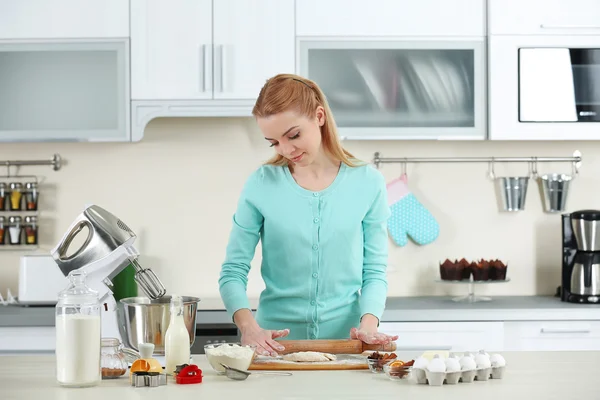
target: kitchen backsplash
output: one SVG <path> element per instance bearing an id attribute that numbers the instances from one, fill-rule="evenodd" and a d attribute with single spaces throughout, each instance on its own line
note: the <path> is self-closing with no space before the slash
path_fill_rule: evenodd
<path id="1" fill-rule="evenodd" d="M 137 246 L 142 255 L 140 262 L 153 268 L 170 292 L 207 298 L 218 298 L 218 277 L 238 196 L 246 177 L 272 153 L 251 118 L 156 119 L 149 124 L 142 142 L 133 144 L 71 143 L 1 144 L 0 159 L 46 159 L 56 152 L 64 158 L 65 166 L 56 173 L 48 167 L 23 167 L 21 173 L 42 176 L 40 251 L 48 253 L 83 207 L 90 203 L 101 205 L 123 219 L 138 235 Z M 499 212 L 494 184 L 487 177 L 487 164 L 408 164 L 408 183 L 416 197 L 433 213 L 440 226 L 440 236 L 431 245 L 419 246 L 411 242 L 401 248 L 390 241 L 389 274 L 389 296 L 466 294 L 466 287 L 434 282 L 439 278 L 438 263 L 446 258 L 498 258 L 508 263 L 509 283 L 477 287 L 477 293 L 493 295 L 553 294 L 560 280 L 560 216 L 543 213 L 537 183 L 530 182 L 525 211 L 518 213 Z M 570 156 L 576 148 L 583 152 L 583 163 L 580 174 L 573 182 L 568 201 L 568 210 L 600 207 L 599 189 L 600 183 L 600 142 L 458 142 L 424 141 L 366 142 L 345 142 L 348 149 L 362 159 L 371 160 L 376 150 L 389 157 L 472 156 Z M 5 294 L 7 286 L 16 294 L 20 252 L 1 251 L 0 256 L 0 291 Z M 259 272 L 260 244 L 253 262 L 248 289 L 249 297 L 258 297 L 263 287 Z M 527 164 L 499 164 L 494 168 L 497 175 L 527 175 Z M 569 164 L 539 164 L 539 172 L 571 172 Z M 401 174 L 401 165 L 387 163 L 380 168 L 389 181 Z"/>

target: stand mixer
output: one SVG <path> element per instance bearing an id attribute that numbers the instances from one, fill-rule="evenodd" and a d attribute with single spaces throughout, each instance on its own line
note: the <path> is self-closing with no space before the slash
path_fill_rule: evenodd
<path id="1" fill-rule="evenodd" d="M 152 270 L 143 268 L 137 261 L 139 254 L 133 244 L 136 238 L 135 233 L 117 217 L 97 205 L 90 205 L 76 218 L 55 248 L 51 250 L 51 255 L 62 272 L 66 277 L 72 270 L 81 270 L 86 272 L 86 284 L 91 288 L 97 291 L 100 301 L 103 306 L 101 318 L 102 324 L 102 337 L 108 337 L 117 338 L 122 342 L 119 326 L 116 301 L 111 290 L 113 278 L 129 265 L 133 266 L 136 272 L 135 279 L 138 285 L 150 299 L 157 299 L 163 297 L 166 292 L 164 286 Z M 87 236 L 79 249 L 70 255 L 66 255 L 72 242 L 86 227 L 88 231 Z"/>

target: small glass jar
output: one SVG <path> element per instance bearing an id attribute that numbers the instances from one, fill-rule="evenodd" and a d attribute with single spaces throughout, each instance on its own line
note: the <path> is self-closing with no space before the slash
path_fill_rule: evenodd
<path id="1" fill-rule="evenodd" d="M 101 381 L 101 318 L 100 314 L 101 306 L 97 292 L 89 288 L 86 284 L 86 275 L 84 271 L 74 270 L 69 273 L 70 286 L 59 294 L 56 309 L 56 319 L 55 323 L 56 329 L 56 379 L 61 386 L 70 387 L 86 387 L 98 385 Z"/>
<path id="2" fill-rule="evenodd" d="M 1 216 L 0 217 L 0 245 L 4 245 L 5 243 L 6 231 L 5 226 L 5 217 Z"/>
<path id="3" fill-rule="evenodd" d="M 10 193 L 9 197 L 10 211 L 17 211 L 21 210 L 22 196 L 22 191 L 23 185 L 18 182 L 13 182 L 9 184 Z"/>
<path id="4" fill-rule="evenodd" d="M 19 216 L 10 216 L 8 223 L 8 237 L 10 245 L 18 245 L 22 244 L 22 218 Z"/>
<path id="5" fill-rule="evenodd" d="M 38 224 L 36 216 L 25 216 L 24 222 L 23 229 L 25 233 L 25 244 L 30 245 L 38 245 Z"/>
<path id="6" fill-rule="evenodd" d="M 0 211 L 4 211 L 6 208 L 7 196 L 8 194 L 7 187 L 6 183 L 2 182 L 0 182 Z"/>
<path id="7" fill-rule="evenodd" d="M 102 338 L 101 345 L 101 367 L 102 379 L 115 379 L 125 374 L 128 368 L 128 364 L 121 344 L 119 340 L 115 338 Z"/>
<path id="8" fill-rule="evenodd" d="M 35 182 L 27 182 L 25 185 L 25 209 L 28 211 L 36 211 L 38 208 L 38 203 L 39 195 L 38 184 Z"/>

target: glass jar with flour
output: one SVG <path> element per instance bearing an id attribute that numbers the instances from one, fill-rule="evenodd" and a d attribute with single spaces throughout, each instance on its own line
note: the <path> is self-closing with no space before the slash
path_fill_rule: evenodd
<path id="1" fill-rule="evenodd" d="M 101 328 L 100 305 L 97 292 L 89 288 L 85 283 L 86 275 L 83 271 L 74 270 L 69 274 L 70 286 L 59 294 L 59 298 L 56 307 L 56 366 L 57 380 L 60 385 L 68 387 L 86 387 L 98 385 L 101 381 Z"/>

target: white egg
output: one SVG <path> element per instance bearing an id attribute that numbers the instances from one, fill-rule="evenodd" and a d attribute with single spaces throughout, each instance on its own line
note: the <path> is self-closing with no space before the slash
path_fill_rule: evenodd
<path id="1" fill-rule="evenodd" d="M 450 358 L 445 359 L 446 371 L 449 372 L 456 372 L 461 370 L 459 359 L 458 359 L 454 357 L 450 357 Z"/>
<path id="2" fill-rule="evenodd" d="M 496 367 L 502 367 L 506 366 L 506 362 L 504 358 L 504 357 L 499 354 L 493 354 L 490 358 L 491 366 L 495 368 Z"/>
<path id="3" fill-rule="evenodd" d="M 445 372 L 446 370 L 446 365 L 443 359 L 436 355 L 429 363 L 427 367 L 427 369 L 431 372 Z"/>
<path id="4" fill-rule="evenodd" d="M 464 356 L 460 359 L 459 363 L 460 363 L 461 370 L 466 371 L 474 370 L 477 366 L 475 361 L 472 357 L 468 356 Z"/>
<path id="5" fill-rule="evenodd" d="M 416 359 L 413 365 L 414 368 L 420 369 L 424 369 L 428 366 L 429 362 L 430 361 L 426 358 L 421 356 Z"/>
<path id="6" fill-rule="evenodd" d="M 475 355 L 475 361 L 478 369 L 479 368 L 490 368 L 491 366 L 491 362 L 489 356 L 488 356 L 484 353 L 479 353 Z"/>

